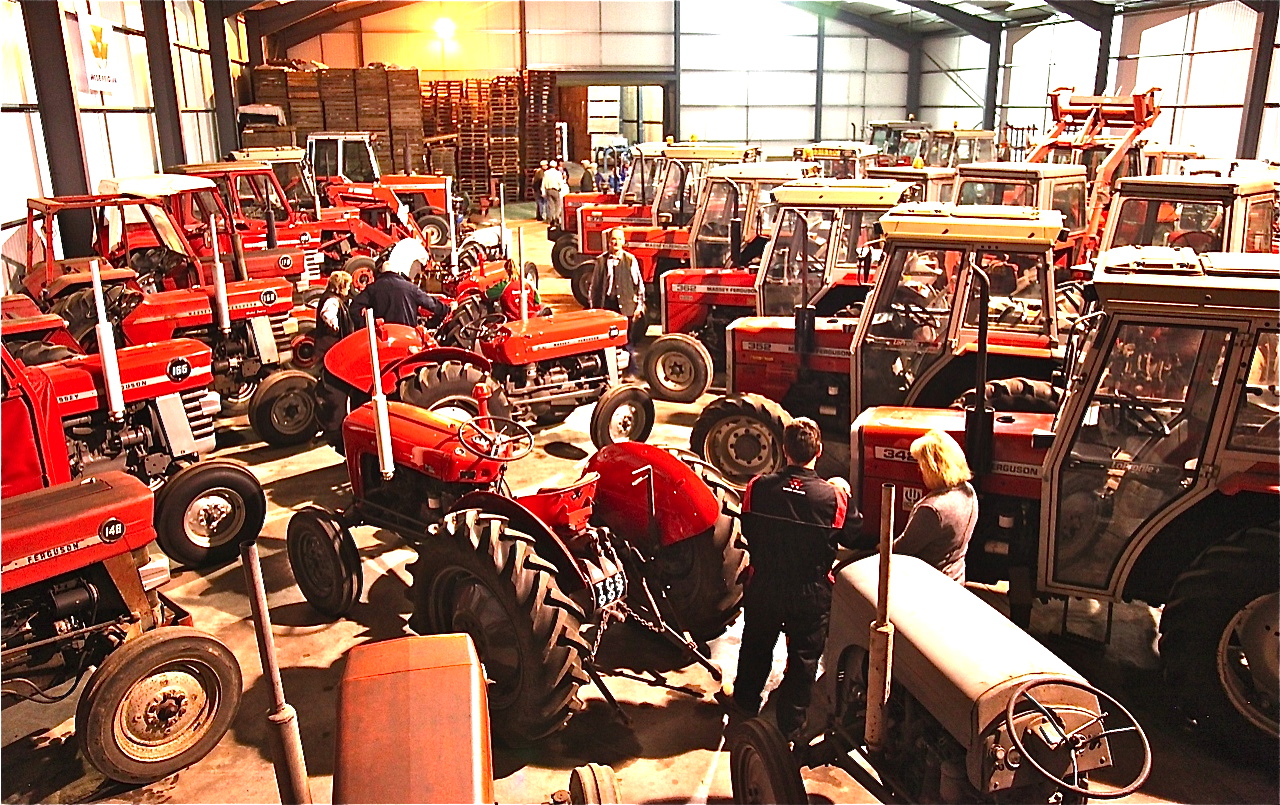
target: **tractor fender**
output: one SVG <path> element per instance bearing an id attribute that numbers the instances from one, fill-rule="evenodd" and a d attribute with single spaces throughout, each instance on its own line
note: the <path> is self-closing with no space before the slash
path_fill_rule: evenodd
<path id="1" fill-rule="evenodd" d="M 488 491 L 474 491 L 456 500 L 450 511 L 477 509 L 506 518 L 513 527 L 533 537 L 538 556 L 554 565 L 557 569 L 556 582 L 565 593 L 572 594 L 587 587 L 588 582 L 563 540 L 550 529 L 543 521 L 514 499 Z"/>
<path id="2" fill-rule="evenodd" d="M 714 526 L 721 512 L 715 494 L 691 468 L 664 449 L 640 442 L 619 442 L 597 451 L 588 461 L 587 470 L 599 473 L 595 512 L 621 538 L 652 544 L 656 536 L 657 546 L 665 547 L 703 533 Z M 648 484 L 649 476 L 652 480 L 657 533 L 652 534 Z"/>
<path id="3" fill-rule="evenodd" d="M 365 394 L 371 393 L 373 381 L 368 335 L 366 330 L 360 329 L 340 340 L 329 349 L 324 358 L 324 368 L 332 377 Z M 392 366 L 423 349 L 426 344 L 423 334 L 417 328 L 398 324 L 381 322 L 376 325 L 379 343 L 379 358 L 384 376 Z"/>
<path id="4" fill-rule="evenodd" d="M 432 363 L 458 362 L 475 366 L 485 373 L 491 372 L 492 364 L 488 359 L 471 351 L 456 347 L 433 347 L 401 358 L 386 365 L 384 372 L 384 389 L 388 389 L 402 380 L 414 374 L 422 365 Z"/>

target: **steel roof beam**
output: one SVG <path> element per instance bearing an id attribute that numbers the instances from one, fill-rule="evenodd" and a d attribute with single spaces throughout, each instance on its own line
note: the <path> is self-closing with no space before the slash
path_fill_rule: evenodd
<path id="1" fill-rule="evenodd" d="M 342 25 L 355 20 L 412 4 L 413 0 L 361 0 L 338 3 L 311 15 L 275 33 L 276 46 L 281 52 Z"/>
<path id="2" fill-rule="evenodd" d="M 934 15 L 940 18 L 964 32 L 987 43 L 998 42 L 1002 32 L 1002 24 L 966 13 L 954 7 L 930 0 L 898 0 L 905 4 Z"/>
<path id="3" fill-rule="evenodd" d="M 292 0 L 294 1 L 248 12 L 257 18 L 262 36 L 272 36 L 283 30 L 327 9 L 336 4 L 339 0 Z"/>
<path id="4" fill-rule="evenodd" d="M 263 1 L 261 0 L 223 0 L 222 7 L 222 13 L 224 18 L 234 16 L 242 12 L 248 11 Z"/>
<path id="5" fill-rule="evenodd" d="M 885 23 L 854 11 L 840 3 L 818 2 L 788 2 L 787 4 L 813 14 L 837 21 L 860 29 L 877 38 L 908 52 L 922 46 L 922 37 L 897 26 Z"/>
<path id="6" fill-rule="evenodd" d="M 1046 0 L 1046 4 L 1055 10 L 1089 26 L 1099 33 L 1100 37 L 1093 90 L 1093 95 L 1101 95 L 1105 93 L 1109 78 L 1110 56 L 1115 13 L 1115 6 L 1090 0 Z"/>

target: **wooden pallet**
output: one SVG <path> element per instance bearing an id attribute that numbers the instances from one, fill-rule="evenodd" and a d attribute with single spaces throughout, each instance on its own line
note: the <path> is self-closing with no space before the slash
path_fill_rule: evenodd
<path id="1" fill-rule="evenodd" d="M 319 70 L 291 70 L 286 73 L 287 93 L 290 101 L 301 100 L 320 100 Z"/>

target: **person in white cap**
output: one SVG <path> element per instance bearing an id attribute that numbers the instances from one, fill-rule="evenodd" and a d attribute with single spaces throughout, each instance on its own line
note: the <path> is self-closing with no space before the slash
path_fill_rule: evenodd
<path id="1" fill-rule="evenodd" d="M 411 238 L 402 240 L 392 248 L 375 280 L 356 296 L 350 303 L 350 314 L 357 328 L 364 326 L 364 311 L 371 308 L 376 318 L 387 322 L 413 326 L 418 323 L 419 310 L 426 310 L 433 318 L 440 319 L 449 312 L 450 306 L 440 299 L 425 292 L 409 279 L 422 271 L 430 262 L 429 253 L 420 241 Z"/>

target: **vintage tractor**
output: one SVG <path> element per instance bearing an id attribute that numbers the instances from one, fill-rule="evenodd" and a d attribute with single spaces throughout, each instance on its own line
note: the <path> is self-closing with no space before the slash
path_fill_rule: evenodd
<path id="1" fill-rule="evenodd" d="M 1100 253 L 1115 247 L 1152 245 L 1189 248 L 1198 253 L 1210 251 L 1280 253 L 1280 214 L 1277 210 L 1277 178 L 1263 175 L 1231 177 L 1161 175 L 1121 178 L 1117 183 L 1106 225 L 1101 236 Z"/>
<path id="2" fill-rule="evenodd" d="M 648 203 L 627 201 L 626 194 L 621 205 L 587 205 L 578 210 L 579 243 L 577 255 L 578 263 L 570 275 L 575 298 L 584 305 L 594 259 L 606 250 L 605 232 L 619 226 L 687 226 L 692 217 L 702 178 L 712 168 L 724 165 L 760 161 L 759 148 L 736 145 L 691 142 L 666 144 L 663 148 L 661 164 L 655 161 L 636 168 L 633 174 L 650 165 L 661 171 L 652 177 L 653 197 Z M 673 244 L 672 263 L 678 264 L 686 259 L 687 240 Z"/>
<path id="3" fill-rule="evenodd" d="M 792 267 L 782 270 L 797 244 L 797 221 L 805 219 L 820 274 L 807 277 L 815 286 L 809 289 L 811 297 L 829 297 L 821 306 L 828 315 L 862 301 L 870 276 L 862 276 L 862 251 L 874 237 L 873 226 L 881 215 L 916 192 L 913 184 L 881 180 L 801 178 L 772 188 L 752 188 L 750 182 L 716 174 L 760 169 L 780 163 L 717 168 L 708 179 L 694 228 L 690 268 L 675 268 L 663 274 L 658 302 L 664 334 L 646 348 L 645 375 L 656 398 L 690 403 L 707 390 L 716 371 L 724 366 L 727 328 L 740 317 L 790 315 L 800 296 L 802 276 Z M 833 224 L 844 252 L 819 246 L 829 238 Z M 774 236 L 779 221 L 783 232 Z"/>
<path id="4" fill-rule="evenodd" d="M 313 379 L 301 371 L 283 369 L 291 357 L 290 343 L 298 325 L 290 314 L 292 287 L 282 279 L 226 281 L 223 271 L 213 271 L 212 285 L 200 285 L 201 261 L 166 212 L 153 201 L 122 196 L 91 196 L 28 200 L 26 271 L 22 279 L 23 288 L 42 306 L 66 319 L 71 336 L 88 352 L 98 351 L 99 319 L 90 268 L 95 266 L 104 284 L 105 310 L 118 344 L 135 346 L 182 337 L 194 338 L 212 347 L 214 384 L 226 414 L 246 411 L 257 434 L 271 445 L 296 445 L 314 434 Z M 54 224 L 60 216 L 88 212 L 94 219 L 96 255 L 57 258 L 54 251 Z M 129 227 L 121 223 L 141 219 L 150 223 L 150 235 L 164 246 L 134 248 Z M 217 236 L 211 261 L 219 264 Z"/>
<path id="5" fill-rule="evenodd" d="M 219 407 L 217 393 L 210 391 L 212 355 L 209 347 L 188 338 L 116 350 L 109 340 L 103 354 L 43 357 L 39 368 L 24 366 L 9 353 L 29 354 L 33 342 L 11 341 L 31 335 L 20 327 L 34 320 L 5 318 L 0 326 L 6 344 L 3 353 L 5 385 L 28 397 L 30 406 L 49 408 L 48 421 L 61 424 L 71 477 L 92 476 L 111 470 L 125 470 L 158 492 L 155 526 L 160 547 L 174 560 L 196 568 L 220 563 L 234 556 L 237 544 L 248 533 L 256 533 L 266 516 L 261 489 L 255 476 L 242 465 L 226 460 L 202 460 L 215 448 L 214 417 Z"/>
<path id="6" fill-rule="evenodd" d="M 974 162 L 988 162 L 994 159 L 995 149 L 995 132 L 990 130 L 952 128 L 929 130 L 927 151 L 922 155 L 924 165 L 928 167 L 951 168 Z"/>
<path id="7" fill-rule="evenodd" d="M 926 201 L 949 202 L 953 200 L 956 178 L 955 168 L 933 167 L 923 167 L 919 168 L 903 166 L 881 167 L 868 167 L 866 174 L 867 179 L 886 179 L 913 183 L 916 188 L 911 195 L 910 201 Z"/>
<path id="8" fill-rule="evenodd" d="M 836 578 L 822 674 L 817 683 L 805 728 L 791 746 L 773 723 L 757 718 L 738 725 L 728 735 L 734 802 L 795 803 L 807 800 L 799 768 L 836 765 L 867 785 L 867 767 L 875 771 L 877 801 L 1060 803 L 1126 797 L 1141 788 L 1151 770 L 1150 742 L 1134 717 L 1114 698 L 1086 682 L 1081 675 L 971 592 L 914 556 L 890 555 L 885 552 L 841 568 Z M 1091 787 L 1089 775 L 1115 767 L 1125 780 L 1102 788 Z"/>
<path id="9" fill-rule="evenodd" d="M 738 537 L 739 498 L 712 470 L 691 456 L 637 443 L 615 444 L 594 454 L 580 479 L 568 486 L 512 497 L 504 479 L 505 465 L 531 452 L 534 438 L 524 424 L 488 413 L 488 386 L 482 382 L 466 396 L 479 402 L 478 416 L 469 418 L 459 408 L 434 410 L 385 399 L 377 379 L 371 401 L 351 411 L 342 425 L 346 461 L 353 488 L 353 504 L 338 513 L 311 506 L 296 513 L 289 523 L 287 546 L 293 572 L 307 600 L 325 614 L 342 615 L 359 599 L 362 582 L 360 559 L 348 529 L 363 524 L 387 527 L 414 548 L 411 628 L 423 634 L 463 631 L 472 635 L 491 681 L 489 697 L 495 731 L 508 742 L 527 743 L 559 729 L 581 705 L 576 690 L 590 678 L 613 700 L 590 664 L 608 621 L 629 617 L 677 641 L 718 678 L 719 672 L 699 653 L 691 639 L 708 639 L 721 633 L 739 609 L 745 554 Z M 368 344 L 377 362 L 378 344 Z"/>
<path id="10" fill-rule="evenodd" d="M 260 146 L 231 151 L 229 155 L 232 160 L 258 162 L 270 166 L 290 206 L 300 210 L 313 210 L 317 207 L 314 184 L 305 165 L 306 150 L 297 146 Z"/>
<path id="11" fill-rule="evenodd" d="M 153 493 L 142 480 L 114 469 L 76 481 L 66 459 L 68 446 L 61 436 L 67 412 L 60 410 L 62 390 L 38 369 L 25 370 L 3 351 L 3 395 L 0 406 L 5 441 L 0 514 L 4 568 L 0 574 L 3 664 L 0 673 L 5 708 L 20 700 L 54 704 L 81 693 L 75 716 L 76 736 L 88 761 L 109 778 L 132 784 L 152 782 L 200 760 L 218 743 L 235 716 L 242 689 L 241 670 L 232 652 L 215 638 L 191 628 L 188 615 L 156 592 L 169 579 L 168 561 L 147 554 L 164 517 L 153 513 Z M 257 525 L 237 536 L 253 539 L 261 525 L 266 500 L 256 482 Z M 161 498 L 198 479 L 178 474 L 160 491 Z M 200 528 L 206 521 L 194 513 L 187 522 Z"/>
<path id="12" fill-rule="evenodd" d="M 970 410 L 878 407 L 864 411 L 852 425 L 852 482 L 868 521 L 881 517 L 881 482 L 897 483 L 896 514 L 901 517 L 922 493 L 923 484 L 907 446 L 928 429 L 945 430 L 964 444 L 981 500 L 979 522 L 967 554 L 967 576 L 979 583 L 1007 579 L 1014 620 L 1026 622 L 1033 598 L 1097 599 L 1109 622 L 1112 604 L 1133 599 L 1161 606 L 1159 649 L 1170 691 L 1190 721 L 1235 745 L 1262 738 L 1273 753 L 1278 734 L 1277 599 L 1280 586 L 1276 480 L 1280 453 L 1276 297 L 1280 290 L 1280 256 L 1259 254 L 1194 253 L 1159 247 L 1122 247 L 1100 256 L 1089 292 L 1097 303 L 1073 328 L 1064 398 L 1056 413 L 995 412 L 979 418 L 977 403 Z"/>

